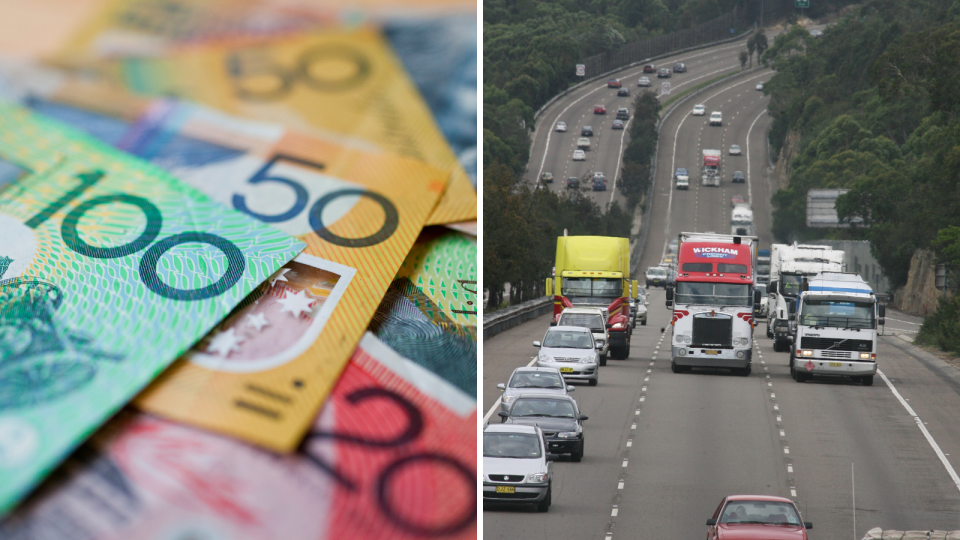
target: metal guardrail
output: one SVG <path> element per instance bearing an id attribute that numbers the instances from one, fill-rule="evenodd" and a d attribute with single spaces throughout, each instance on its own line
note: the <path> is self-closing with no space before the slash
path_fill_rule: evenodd
<path id="1" fill-rule="evenodd" d="M 544 296 L 538 299 L 528 301 L 488 314 L 483 314 L 483 339 L 485 340 L 529 320 L 550 312 L 553 308 L 553 301 L 551 297 Z"/>

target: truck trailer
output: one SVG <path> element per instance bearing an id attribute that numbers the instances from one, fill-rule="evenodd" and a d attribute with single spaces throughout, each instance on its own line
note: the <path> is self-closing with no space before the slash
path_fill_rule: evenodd
<path id="1" fill-rule="evenodd" d="M 702 186 L 710 186 L 719 187 L 721 180 L 721 158 L 722 154 L 721 150 L 703 149 Z"/>

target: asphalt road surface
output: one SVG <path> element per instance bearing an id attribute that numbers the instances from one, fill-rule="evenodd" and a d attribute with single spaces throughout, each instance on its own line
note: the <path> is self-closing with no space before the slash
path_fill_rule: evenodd
<path id="1" fill-rule="evenodd" d="M 669 319 L 662 288 L 650 293 L 649 324 L 636 327 L 628 360 L 608 360 L 597 387 L 579 386 L 573 395 L 590 419 L 585 422 L 586 444 L 582 463 L 554 462 L 553 505 L 548 513 L 484 506 L 484 538 L 610 539 L 629 538 L 698 538 L 705 534 L 705 522 L 724 495 L 743 493 L 781 495 L 797 501 L 805 520 L 814 522 L 811 538 L 862 538 L 868 529 L 960 529 L 960 479 L 953 470 L 960 467 L 960 371 L 889 332 L 914 335 L 919 320 L 891 310 L 887 335 L 880 338 L 878 361 L 882 373 L 871 387 L 821 380 L 799 384 L 790 379 L 787 353 L 774 353 L 762 322 L 755 332 L 757 349 L 751 376 L 739 377 L 718 369 L 679 374 L 670 372 Z M 659 262 L 667 239 L 684 230 L 730 232 L 730 198 L 737 193 L 752 202 L 761 249 L 772 243 L 769 199 L 772 193 L 765 135 L 771 120 L 764 112 L 768 101 L 755 87 L 757 81 L 770 79 L 768 70 L 735 76 L 698 96 L 668 118 L 661 131 L 650 228 L 639 270 Z M 529 364 L 536 352 L 531 341 L 542 339 L 551 315 L 545 315 L 484 341 L 483 404 L 485 412 L 498 405 L 497 383 L 505 382 L 514 368 Z M 574 103 L 578 96 L 568 96 L 546 114 L 552 125 L 557 113 L 569 105 L 565 118 L 571 130 L 549 143 L 560 149 L 579 136 L 579 125 L 589 119 L 603 144 L 588 154 L 597 160 L 582 167 L 597 167 L 596 162 L 613 163 L 619 133 L 608 130 L 610 115 L 601 124 L 590 113 L 600 93 L 615 105 L 615 91 L 604 87 Z M 742 45 L 730 44 L 683 55 L 691 79 L 733 62 Z M 722 187 L 702 187 L 697 172 L 702 148 L 723 149 Z M 709 127 L 707 118 L 688 115 L 695 102 L 724 113 L 723 127 Z M 672 170 L 680 165 L 692 170 L 690 191 L 673 190 Z M 536 159 L 544 159 L 543 144 L 536 140 L 531 176 L 536 179 Z M 734 169 L 747 174 L 747 184 L 730 184 Z M 547 162 L 565 164 L 573 149 L 563 149 L 564 160 L 552 161 L 553 150 L 547 153 Z M 743 157 L 726 155 L 730 143 L 742 147 Z M 569 174 L 560 169 L 553 171 L 559 183 Z M 634 86 L 637 76 L 635 67 L 628 77 Z M 672 83 L 684 82 L 683 75 L 674 75 Z M 596 195 L 609 201 L 611 192 Z"/>

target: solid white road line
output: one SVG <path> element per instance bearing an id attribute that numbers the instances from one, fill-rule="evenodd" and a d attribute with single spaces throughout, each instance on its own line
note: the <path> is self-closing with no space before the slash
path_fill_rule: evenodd
<path id="1" fill-rule="evenodd" d="M 747 170 L 746 175 L 746 181 L 748 189 L 748 204 L 752 207 L 752 184 L 750 178 L 750 135 L 754 126 L 761 116 L 766 113 L 766 109 L 759 114 L 751 124 L 747 134 L 746 143 Z"/>
<path id="2" fill-rule="evenodd" d="M 960 491 L 960 478 L 948 460 L 919 417 L 897 390 L 889 379 L 885 375 L 882 371 L 878 369 L 877 373 L 884 381 L 909 414 L 913 417 L 916 423 L 946 469 L 949 475 L 956 486 Z"/>
<path id="3" fill-rule="evenodd" d="M 625 124 L 621 135 L 620 148 L 615 172 L 613 180 L 613 188 L 611 191 L 611 196 L 607 206 L 608 210 L 613 202 L 615 196 L 618 176 L 621 170 L 620 165 L 622 158 L 624 146 L 625 135 L 633 118 L 631 117 Z"/>

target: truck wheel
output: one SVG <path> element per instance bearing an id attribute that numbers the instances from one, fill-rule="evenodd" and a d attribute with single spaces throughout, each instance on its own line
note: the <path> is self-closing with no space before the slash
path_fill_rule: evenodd
<path id="1" fill-rule="evenodd" d="M 684 371 L 683 367 L 677 365 L 675 362 L 671 361 L 671 368 L 672 372 L 678 374 L 683 372 Z"/>
<path id="2" fill-rule="evenodd" d="M 537 512 L 547 512 L 552 502 L 552 485 L 548 483 L 548 487 L 546 495 L 544 498 L 536 507 Z"/>
<path id="3" fill-rule="evenodd" d="M 769 323 L 768 322 L 766 329 L 766 334 L 768 338 L 773 339 L 774 337 L 774 333 L 773 335 L 772 329 Z"/>
<path id="4" fill-rule="evenodd" d="M 873 384 L 874 379 L 874 375 L 868 375 L 870 376 L 865 376 L 861 378 L 862 384 L 865 386 L 872 386 Z"/>
<path id="5" fill-rule="evenodd" d="M 809 376 L 807 373 L 803 373 L 800 369 L 796 369 L 795 372 L 795 381 L 799 383 L 803 383 L 807 380 Z"/>
<path id="6" fill-rule="evenodd" d="M 734 370 L 733 370 L 735 375 L 737 375 L 745 377 L 750 375 L 751 371 L 751 367 L 749 366 L 745 368 L 738 368 Z"/>

